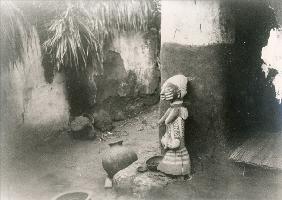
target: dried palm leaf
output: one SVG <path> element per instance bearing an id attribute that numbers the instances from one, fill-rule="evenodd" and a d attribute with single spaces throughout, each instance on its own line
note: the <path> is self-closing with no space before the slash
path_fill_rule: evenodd
<path id="1" fill-rule="evenodd" d="M 1 68 L 6 68 L 10 66 L 14 66 L 13 64 L 19 60 L 22 60 L 24 44 L 30 39 L 31 35 L 31 27 L 24 17 L 21 11 L 15 6 L 13 2 L 9 1 L 0 1 L 1 5 L 0 7 L 1 23 L 0 29 L 1 31 L 0 37 L 1 45 Z M 12 63 L 12 65 L 9 64 Z"/>

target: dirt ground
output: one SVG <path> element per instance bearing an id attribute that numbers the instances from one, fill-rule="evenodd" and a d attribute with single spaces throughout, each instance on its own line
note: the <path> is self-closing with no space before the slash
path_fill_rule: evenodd
<path id="1" fill-rule="evenodd" d="M 101 158 L 105 149 L 109 148 L 107 144 L 112 140 L 120 136 L 124 141 L 124 145 L 134 149 L 139 156 L 149 151 L 159 152 L 157 119 L 159 118 L 158 110 L 158 106 L 154 106 L 138 116 L 127 120 L 115 123 L 115 129 L 109 134 L 105 134 L 106 141 L 95 140 L 93 141 L 84 141 L 74 140 L 65 132 L 58 134 L 54 138 L 50 139 L 43 144 L 37 145 L 24 152 L 15 155 L 2 171 L 2 189 L 1 200 L 49 200 L 61 193 L 69 191 L 87 191 L 91 193 L 93 200 L 116 200 L 137 199 L 137 197 L 118 194 L 114 191 L 103 187 L 106 174 L 103 169 L 101 163 Z M 232 163 L 224 164 L 215 162 L 213 158 L 205 158 L 203 155 L 199 155 L 194 163 L 195 167 L 195 171 L 192 180 L 184 182 L 176 182 L 167 186 L 161 191 L 151 193 L 147 199 L 151 199 L 158 200 L 163 199 L 167 200 L 172 199 L 282 199 L 282 173 L 256 168 L 239 166 Z"/>

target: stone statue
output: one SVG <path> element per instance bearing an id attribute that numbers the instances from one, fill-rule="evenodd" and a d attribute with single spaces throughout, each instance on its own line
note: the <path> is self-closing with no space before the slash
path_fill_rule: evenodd
<path id="1" fill-rule="evenodd" d="M 159 121 L 159 125 L 165 123 L 166 127 L 166 131 L 164 135 L 161 139 L 161 143 L 166 151 L 163 160 L 159 163 L 158 169 L 166 174 L 175 176 L 183 178 L 190 178 L 191 171 L 191 167 L 190 158 L 187 150 L 185 146 L 184 137 L 184 120 L 186 120 L 188 116 L 188 112 L 187 108 L 183 106 L 183 98 L 187 92 L 187 86 L 188 78 L 183 75 L 176 75 L 166 80 L 161 89 L 161 93 L 160 95 L 162 100 L 170 101 L 170 107 L 161 118 Z"/>

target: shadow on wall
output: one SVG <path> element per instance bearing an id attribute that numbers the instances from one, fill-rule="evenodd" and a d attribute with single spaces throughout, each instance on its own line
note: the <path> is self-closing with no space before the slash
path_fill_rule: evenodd
<path id="1" fill-rule="evenodd" d="M 104 101 L 110 98 L 122 97 L 130 97 L 135 98 L 139 96 L 150 95 L 154 96 L 158 92 L 160 80 L 160 71 L 150 46 L 146 46 L 146 40 L 142 34 L 137 32 L 138 33 L 127 33 L 116 36 L 113 42 L 109 41 L 109 49 L 106 53 L 103 65 L 104 65 L 104 71 L 102 75 L 97 75 L 92 82 L 88 80 L 87 75 L 83 76 L 79 75 L 75 72 L 70 70 L 66 72 L 68 95 L 71 111 L 71 115 L 75 116 L 89 112 L 95 107 L 95 103 L 99 104 L 103 104 Z"/>
<path id="2" fill-rule="evenodd" d="M 87 113 L 88 110 L 94 106 L 96 102 L 96 98 L 97 90 L 96 84 L 92 79 L 91 81 L 87 72 L 78 72 L 72 69 L 67 69 L 65 70 L 66 78 L 67 95 L 70 108 L 70 112 L 71 116 L 77 116 L 83 113 Z"/>
<path id="3" fill-rule="evenodd" d="M 185 130 L 186 136 L 186 142 L 188 149 L 192 149 L 191 154 L 196 153 L 213 154 L 214 149 L 224 145 L 224 138 L 222 137 L 224 126 L 222 119 L 224 110 L 223 109 L 222 102 L 224 91 L 224 75 L 223 70 L 224 66 L 220 62 L 223 58 L 223 53 L 230 48 L 229 44 L 223 44 L 203 46 L 187 46 L 179 44 L 168 44 L 164 44 L 162 48 L 162 60 L 163 64 L 162 71 L 162 80 L 165 80 L 175 74 L 181 73 L 186 76 L 195 78 L 189 83 L 187 96 L 184 99 L 188 108 L 189 113 L 189 117 L 186 121 L 186 126 Z M 161 101 L 161 114 L 166 110 L 168 106 L 166 102 Z M 162 134 L 163 127 L 161 127 L 160 134 Z"/>
<path id="4" fill-rule="evenodd" d="M 157 92 L 159 88 L 160 76 L 160 72 L 158 66 L 152 65 L 153 66 L 148 66 L 148 70 L 145 70 L 143 74 L 139 74 L 138 65 L 132 69 L 126 69 L 124 63 L 124 59 L 122 58 L 120 53 L 110 50 L 109 50 L 106 57 L 104 64 L 104 75 L 96 77 L 97 89 L 97 102 L 101 103 L 105 100 L 112 97 L 134 97 L 146 95 L 153 95 Z M 144 81 L 140 81 L 140 79 L 145 79 Z M 148 59 L 147 57 L 143 59 Z"/>
<path id="5" fill-rule="evenodd" d="M 224 158 L 223 154 L 227 155 L 230 147 L 237 139 L 244 138 L 256 131 L 268 130 L 269 131 L 279 130 L 279 125 L 281 125 L 281 107 L 275 97 L 275 92 L 271 81 L 273 74 L 266 78 L 264 73 L 261 67 L 263 63 L 261 56 L 262 47 L 266 45 L 269 35 L 270 30 L 277 25 L 275 15 L 266 3 L 249 1 L 248 2 L 238 1 L 228 2 L 228 6 L 232 8 L 231 14 L 234 19 L 234 23 L 230 29 L 234 31 L 235 40 L 233 43 L 205 45 L 201 46 L 191 46 L 166 42 L 162 46 L 161 58 L 162 62 L 162 83 L 168 78 L 176 74 L 181 73 L 186 76 L 195 77 L 189 86 L 187 98 L 188 104 L 189 118 L 186 122 L 186 143 L 191 154 L 202 154 L 206 156 L 215 156 L 218 158 Z M 165 102 L 161 102 L 160 110 L 162 115 L 168 106 Z M 164 132 L 164 127 L 160 127 L 160 137 Z"/>
<path id="6" fill-rule="evenodd" d="M 226 122 L 232 138 L 239 137 L 245 137 L 247 131 L 264 131 L 262 130 L 273 131 L 278 130 L 281 122 L 281 107 L 275 97 L 276 95 L 271 79 L 276 75 L 270 72 L 266 78 L 262 68 L 263 61 L 261 58 L 261 52 L 263 47 L 267 45 L 269 34 L 271 29 L 277 26 L 275 15 L 272 9 L 266 3 L 260 2 L 240 2 L 232 2 L 232 12 L 235 22 L 235 42 L 229 53 L 230 55 L 226 54 L 225 62 L 226 68 L 226 78 L 225 82 L 226 86 Z M 233 133 L 238 131 L 238 135 Z"/>

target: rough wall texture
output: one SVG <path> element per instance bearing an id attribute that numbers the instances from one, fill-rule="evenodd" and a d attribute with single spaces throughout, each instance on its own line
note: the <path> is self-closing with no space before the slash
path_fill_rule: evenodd
<path id="1" fill-rule="evenodd" d="M 149 94 L 154 93 L 158 85 L 158 79 L 158 75 L 156 71 L 154 57 L 153 59 L 153 54 L 150 49 L 148 42 L 144 39 L 144 35 L 141 33 L 126 33 L 128 34 L 123 34 L 118 37 L 114 40 L 112 50 L 116 51 L 116 52 L 120 53 L 122 60 L 123 58 L 124 67 L 127 72 L 132 71 L 136 74 L 137 78 L 137 86 L 140 93 Z"/>
<path id="2" fill-rule="evenodd" d="M 179 0 L 173 1 L 167 0 L 163 0 L 161 6 L 162 12 L 161 39 L 162 43 L 178 43 L 184 45 L 207 45 L 217 43 L 227 42 L 229 43 L 233 41 L 234 37 L 232 30 L 224 29 L 228 26 L 222 26 L 223 23 L 232 23 L 232 18 L 226 15 L 227 7 L 221 10 L 220 9 L 223 5 L 220 4 L 218 0 L 212 1 L 205 1 Z M 232 29 L 232 25 L 228 27 Z"/>
<path id="3" fill-rule="evenodd" d="M 266 1 L 270 8 L 273 9 L 276 16 L 276 19 L 280 27 L 282 26 L 282 2 L 279 0 L 268 0 Z"/>
<path id="4" fill-rule="evenodd" d="M 264 1 L 258 2 L 252 1 L 248 2 L 236 1 L 225 2 L 221 1 L 163 1 L 162 12 L 162 18 L 172 21 L 167 23 L 163 20 L 162 28 L 161 71 L 162 83 L 171 76 L 181 73 L 194 79 L 188 86 L 188 94 L 185 100 L 188 108 L 190 117 L 186 122 L 186 140 L 190 153 L 203 153 L 207 155 L 220 157 L 220 153 L 227 152 L 231 139 L 245 137 L 246 130 L 252 133 L 256 130 L 275 130 L 281 122 L 281 110 L 275 98 L 275 93 L 271 80 L 274 76 L 265 77 L 262 70 L 261 49 L 266 45 L 270 30 L 275 24 L 274 13 Z M 168 108 L 167 103 L 161 101 L 161 115 Z M 164 135 L 164 127 L 160 127 L 160 136 Z M 203 14 L 205 21 L 201 20 Z"/>
<path id="5" fill-rule="evenodd" d="M 189 84 L 186 102 L 189 112 L 189 118 L 186 122 L 186 142 L 189 149 L 194 149 L 189 153 L 200 152 L 212 155 L 216 149 L 221 149 L 225 144 L 225 139 L 223 133 L 225 128 L 223 103 L 224 97 L 224 72 L 225 67 L 222 63 L 224 59 L 224 52 L 228 53 L 230 47 L 229 43 L 233 42 L 232 34 L 232 26 L 228 32 L 222 32 L 221 23 L 222 19 L 220 10 L 221 4 L 217 1 L 162 1 L 162 25 L 161 72 L 162 82 L 173 75 L 181 73 L 194 79 Z M 161 102 L 161 113 L 162 115 L 168 106 L 166 102 Z M 160 137 L 164 132 L 164 127 L 160 127 Z M 171 21 L 167 23 L 164 19 Z"/>
<path id="6" fill-rule="evenodd" d="M 97 101 L 102 101 L 107 98 L 111 96 L 136 96 L 139 94 L 153 94 L 159 86 L 160 73 L 155 63 L 152 50 L 149 46 L 148 41 L 144 38 L 144 34 L 137 32 L 129 32 L 131 33 L 126 33 L 116 36 L 111 45 L 110 49 L 107 54 L 104 65 L 104 76 L 99 77 L 97 82 L 98 92 Z"/>
<path id="7" fill-rule="evenodd" d="M 280 103 L 280 105 L 276 105 L 276 111 L 274 117 L 276 117 L 276 126 L 279 126 L 280 129 L 282 129 L 282 101 L 281 103 L 282 97 L 282 58 L 281 54 L 282 40 L 282 2 L 277 0 L 272 0 L 267 2 L 273 10 L 274 12 L 277 24 L 277 28 L 272 30 L 271 30 L 267 45 L 263 48 L 262 57 L 267 66 L 268 70 L 266 74 L 273 83 L 272 90 L 274 90 L 275 88 L 276 93 L 276 97 Z M 268 75 L 273 72 L 272 68 L 274 70 L 275 68 L 274 73 L 278 73 L 274 78 Z M 265 69 L 265 65 L 263 68 Z"/>
<path id="8" fill-rule="evenodd" d="M 225 126 L 223 119 L 224 115 L 223 101 L 224 95 L 224 65 L 222 64 L 224 57 L 223 53 L 231 48 L 227 45 L 213 45 L 197 47 L 180 45 L 181 44 L 164 44 L 162 47 L 162 80 L 165 80 L 171 76 L 180 73 L 193 78 L 193 79 L 188 86 L 188 94 L 184 102 L 186 103 L 190 116 L 186 122 L 186 142 L 189 148 L 194 150 L 191 152 L 200 152 L 209 154 L 213 153 L 215 149 L 225 144 L 225 138 L 223 137 L 223 133 Z M 168 106 L 166 102 L 161 102 L 161 115 L 165 111 Z M 160 134 L 163 135 L 163 129 Z"/>
<path id="9" fill-rule="evenodd" d="M 49 137 L 57 131 L 67 126 L 69 114 L 67 101 L 66 101 L 64 77 L 61 74 L 57 74 L 52 84 L 48 84 L 45 82 L 43 69 L 41 65 L 41 56 L 38 35 L 34 33 L 30 42 L 24 46 L 24 59 L 23 63 L 18 62 L 15 66 L 11 67 L 12 70 L 8 71 L 1 70 L 1 128 L 2 144 L 11 144 L 18 148 L 22 148 L 22 144 L 26 146 L 31 142 L 37 139 L 43 140 Z"/>
<path id="10" fill-rule="evenodd" d="M 275 91 L 272 82 L 274 74 L 270 72 L 266 78 L 261 67 L 263 63 L 261 57 L 261 53 L 263 46 L 266 46 L 271 28 L 276 27 L 276 17 L 272 9 L 269 8 L 267 3 L 259 2 L 235 2 L 230 5 L 234 8 L 231 14 L 234 14 L 235 24 L 235 41 L 232 50 L 230 62 L 231 65 L 228 68 L 226 76 L 228 80 L 226 83 L 227 90 L 226 97 L 226 104 L 228 112 L 226 116 L 229 126 L 233 130 L 243 131 L 248 129 L 253 131 L 262 130 L 272 131 L 279 128 L 281 121 L 278 101 L 275 98 Z M 240 136 L 244 136 L 244 133 L 239 135 Z"/>

